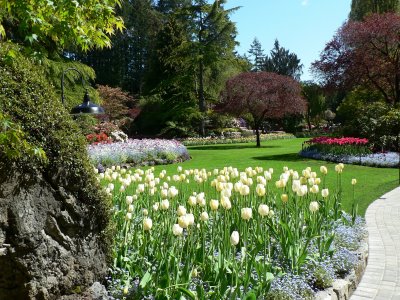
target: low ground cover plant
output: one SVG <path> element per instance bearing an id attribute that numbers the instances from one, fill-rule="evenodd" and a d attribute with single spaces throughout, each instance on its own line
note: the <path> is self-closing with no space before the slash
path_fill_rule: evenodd
<path id="1" fill-rule="evenodd" d="M 138 165 L 147 164 L 163 164 L 186 160 L 190 158 L 186 148 L 182 143 L 174 140 L 148 139 L 144 139 L 140 140 L 136 139 L 128 139 L 128 141 L 100 143 L 94 143 L 88 146 L 88 152 L 91 162 L 96 166 L 100 165 L 104 166 L 108 166 L 126 164 Z"/>
<path id="2" fill-rule="evenodd" d="M 257 136 L 253 135 L 251 136 L 233 137 L 229 135 L 225 137 L 200 137 L 188 138 L 181 141 L 186 146 L 210 145 L 215 144 L 229 144 L 244 143 L 255 142 Z M 296 137 L 292 134 L 282 132 L 280 133 L 276 133 L 260 134 L 260 140 L 263 141 L 282 139 L 290 139 Z"/>
<path id="3" fill-rule="evenodd" d="M 329 286 L 335 278 L 349 272 L 358 261 L 354 249 L 354 242 L 363 239 L 363 230 L 351 230 L 356 226 L 362 229 L 362 221 L 354 215 L 349 216 L 343 213 L 341 205 L 343 163 L 335 167 L 337 187 L 326 186 L 327 167 L 322 166 L 317 172 L 308 167 L 300 172 L 285 167 L 282 174 L 276 174 L 272 168 L 251 167 L 241 170 L 231 167 L 211 170 L 178 168 L 176 174 L 169 174 L 164 170 L 156 173 L 154 168 L 129 170 L 115 166 L 98 175 L 98 179 L 112 198 L 116 228 L 116 239 L 113 270 L 109 280 L 109 287 L 114 297 L 136 299 L 176 299 L 183 296 L 187 299 L 235 299 L 244 297 L 274 299 L 312 299 L 315 291 Z"/>

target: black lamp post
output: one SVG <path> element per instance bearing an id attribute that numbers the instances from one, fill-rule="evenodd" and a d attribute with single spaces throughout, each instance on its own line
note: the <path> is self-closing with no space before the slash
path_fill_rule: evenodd
<path id="1" fill-rule="evenodd" d="M 88 114 L 104 114 L 104 109 L 100 106 L 94 103 L 90 102 L 90 99 L 87 88 L 86 89 L 82 73 L 77 69 L 72 67 L 63 71 L 61 79 L 61 97 L 63 105 L 65 105 L 64 88 L 64 76 L 67 71 L 72 70 L 76 71 L 80 76 L 81 78 L 82 85 L 85 89 L 85 93 L 83 103 L 73 108 L 72 109 L 70 113 L 73 114 L 79 114 L 83 113 Z"/>

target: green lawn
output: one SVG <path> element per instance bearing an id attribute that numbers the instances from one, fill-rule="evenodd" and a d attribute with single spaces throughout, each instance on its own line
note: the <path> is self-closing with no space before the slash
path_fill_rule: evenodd
<path id="1" fill-rule="evenodd" d="M 313 160 L 300 157 L 296 154 L 301 150 L 301 143 L 307 139 L 289 139 L 287 140 L 278 140 L 262 142 L 261 148 L 256 148 L 254 143 L 199 146 L 188 147 L 192 159 L 180 164 L 184 169 L 199 168 L 204 168 L 208 170 L 230 166 L 243 170 L 247 167 L 254 167 L 259 166 L 265 168 L 274 168 L 273 182 L 278 177 L 284 165 L 292 169 L 297 170 L 299 173 L 308 166 L 319 174 L 319 167 L 325 164 L 328 168 L 327 184 L 331 192 L 336 185 L 336 174 L 334 170 L 335 163 Z M 359 214 L 364 215 L 366 209 L 370 203 L 385 193 L 398 186 L 398 169 L 376 168 L 352 165 L 346 165 L 342 175 L 343 191 L 343 208 L 349 211 L 352 201 L 352 192 L 351 179 L 356 178 L 358 182 L 356 186 L 355 193 L 356 200 L 359 201 Z M 157 166 L 156 170 L 166 169 L 170 175 L 176 173 L 177 164 L 164 166 Z"/>

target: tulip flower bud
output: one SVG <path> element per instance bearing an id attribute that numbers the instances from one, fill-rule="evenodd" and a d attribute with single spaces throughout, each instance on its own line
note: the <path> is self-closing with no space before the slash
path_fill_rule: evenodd
<path id="1" fill-rule="evenodd" d="M 320 168 L 320 172 L 325 175 L 329 172 L 328 171 L 326 167 L 327 166 L 321 166 Z"/>
<path id="2" fill-rule="evenodd" d="M 351 181 L 351 183 L 352 185 L 356 185 L 357 184 L 357 180 L 353 178 Z"/>
<path id="3" fill-rule="evenodd" d="M 206 221 L 208 221 L 209 217 L 208 213 L 206 212 L 202 212 L 200 218 L 201 220 L 205 222 Z"/>
<path id="4" fill-rule="evenodd" d="M 329 191 L 326 187 L 326 189 L 322 189 L 321 193 L 323 198 L 325 198 L 329 196 Z"/>
<path id="5" fill-rule="evenodd" d="M 221 200 L 221 205 L 224 209 L 228 210 L 231 209 L 231 200 L 230 202 L 229 198 L 225 197 L 222 197 Z"/>
<path id="6" fill-rule="evenodd" d="M 190 196 L 188 202 L 189 205 L 191 206 L 195 206 L 197 202 L 196 199 L 196 197 L 194 196 Z"/>
<path id="7" fill-rule="evenodd" d="M 159 202 L 155 202 L 157 203 L 153 204 L 153 209 L 154 211 L 158 211 L 159 207 Z"/>
<path id="8" fill-rule="evenodd" d="M 252 217 L 252 209 L 250 208 L 242 208 L 241 211 L 241 215 L 242 219 L 246 220 L 247 221 L 251 219 Z"/>
<path id="9" fill-rule="evenodd" d="M 319 203 L 315 201 L 312 201 L 309 206 L 309 210 L 313 213 L 314 213 L 319 210 Z"/>
<path id="10" fill-rule="evenodd" d="M 183 231 L 183 228 L 178 224 L 174 224 L 172 230 L 172 231 L 175 236 L 179 236 L 182 235 Z"/>
<path id="11" fill-rule="evenodd" d="M 258 184 L 256 188 L 256 191 L 257 195 L 261 197 L 265 195 L 266 194 L 266 190 L 264 185 L 260 184 Z"/>
<path id="12" fill-rule="evenodd" d="M 194 215 L 191 213 L 187 214 L 186 213 L 186 217 L 189 225 L 193 225 L 194 223 Z"/>
<path id="13" fill-rule="evenodd" d="M 239 242 L 239 233 L 237 231 L 233 231 L 230 238 L 230 242 L 232 246 L 236 246 Z"/>
<path id="14" fill-rule="evenodd" d="M 149 218 L 145 218 L 143 221 L 143 228 L 146 232 L 147 231 L 151 230 L 153 224 L 151 219 Z"/>
<path id="15" fill-rule="evenodd" d="M 310 192 L 315 194 L 319 193 L 319 189 L 318 185 L 313 185 L 310 190 Z"/>
<path id="16" fill-rule="evenodd" d="M 185 207 L 180 205 L 177 210 L 177 212 L 178 216 L 182 216 L 186 215 L 186 209 Z"/>
<path id="17" fill-rule="evenodd" d="M 243 196 L 245 196 L 249 194 L 250 193 L 250 189 L 249 186 L 245 185 L 243 185 L 240 190 L 240 194 Z"/>
<path id="18" fill-rule="evenodd" d="M 263 217 L 268 215 L 269 211 L 269 207 L 268 206 L 264 204 L 260 204 L 258 209 L 258 213 Z"/>
<path id="19" fill-rule="evenodd" d="M 210 203 L 210 207 L 212 211 L 216 211 L 218 208 L 219 204 L 218 200 L 211 200 Z"/>
<path id="20" fill-rule="evenodd" d="M 133 197 L 131 196 L 126 196 L 126 204 L 128 205 L 132 204 L 133 201 Z"/>
<path id="21" fill-rule="evenodd" d="M 161 201 L 161 208 L 162 210 L 166 210 L 168 209 L 170 204 L 169 205 L 169 200 L 167 199 L 165 199 Z"/>
<path id="22" fill-rule="evenodd" d="M 187 215 L 182 215 L 184 216 L 180 216 L 178 219 L 178 223 L 181 228 L 187 228 L 189 225 L 189 219 L 185 216 Z"/>
<path id="23" fill-rule="evenodd" d="M 281 196 L 281 200 L 283 203 L 287 203 L 288 199 L 288 195 L 286 194 L 282 194 Z"/>

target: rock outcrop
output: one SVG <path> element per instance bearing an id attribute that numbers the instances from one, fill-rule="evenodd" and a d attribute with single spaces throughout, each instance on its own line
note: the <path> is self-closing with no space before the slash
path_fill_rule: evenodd
<path id="1" fill-rule="evenodd" d="M 79 297 L 79 292 L 90 286 L 97 280 L 103 278 L 107 270 L 106 256 L 101 250 L 101 234 L 92 219 L 93 211 L 62 188 L 55 188 L 39 174 L 32 176 L 17 174 L 0 183 L 1 188 L 0 197 L 0 299 L 59 299 L 62 295 L 66 295 L 76 292 L 75 299 Z"/>

